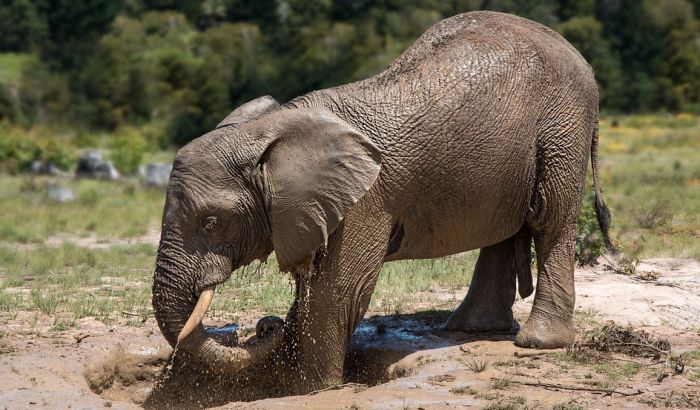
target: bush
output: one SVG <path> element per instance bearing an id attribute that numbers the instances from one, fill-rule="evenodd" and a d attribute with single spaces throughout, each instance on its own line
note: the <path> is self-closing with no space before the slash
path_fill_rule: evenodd
<path id="1" fill-rule="evenodd" d="M 16 126 L 11 126 L 6 121 L 0 124 L 0 171 L 14 174 L 30 170 L 33 161 L 38 160 L 52 163 L 62 170 L 67 170 L 72 164 L 74 159 L 70 149 L 71 143 L 64 138 L 59 137 L 49 129 L 42 127 L 37 127 L 30 130 L 25 130 Z"/>
<path id="2" fill-rule="evenodd" d="M 667 200 L 658 200 L 650 207 L 639 207 L 635 213 L 634 216 L 640 227 L 647 229 L 663 228 L 667 226 L 672 222 L 674 214 L 673 210 Z"/>
<path id="3" fill-rule="evenodd" d="M 591 265 L 605 252 L 605 246 L 598 222 L 594 207 L 594 193 L 590 190 L 584 197 L 580 214 L 578 220 L 578 234 L 575 247 L 575 256 L 580 266 Z"/>
<path id="4" fill-rule="evenodd" d="M 125 175 L 132 174 L 136 172 L 143 158 L 144 154 L 148 148 L 148 144 L 145 138 L 136 129 L 129 127 L 123 127 L 113 138 L 110 148 L 111 148 L 110 157 L 117 169 Z"/>
<path id="5" fill-rule="evenodd" d="M 36 143 L 38 148 L 38 159 L 47 163 L 52 163 L 62 170 L 68 170 L 74 163 L 75 159 L 73 153 L 73 146 L 72 141 L 69 141 L 62 137 L 57 135 L 52 131 L 43 127 L 35 127 L 30 134 Z"/>

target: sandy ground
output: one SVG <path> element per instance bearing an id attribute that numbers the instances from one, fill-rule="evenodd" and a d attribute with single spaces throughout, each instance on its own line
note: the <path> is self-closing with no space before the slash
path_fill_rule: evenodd
<path id="1" fill-rule="evenodd" d="M 551 355 L 517 358 L 515 352 L 533 352 L 514 347 L 513 334 L 469 335 L 439 330 L 442 318 L 418 313 L 400 316 L 366 318 L 356 333 L 349 361 L 348 384 L 314 394 L 246 402 L 222 402 L 203 393 L 199 405 L 221 405 L 225 408 L 265 409 L 298 408 L 427 409 L 478 408 L 499 405 L 503 408 L 551 408 L 557 404 L 594 408 L 696 407 L 700 405 L 700 380 L 689 375 L 700 370 L 688 364 L 681 375 L 674 375 L 663 359 L 631 357 L 617 354 L 604 356 L 598 365 L 582 365 Z M 1 317 L 7 336 L 0 347 L 0 408 L 137 408 L 148 397 L 161 374 L 170 352 L 152 319 L 140 326 L 109 326 L 89 318 L 83 319 L 76 328 L 63 332 L 50 332 L 51 318 L 24 311 Z M 577 307 L 584 319 L 630 324 L 657 337 L 668 338 L 675 353 L 700 348 L 700 262 L 686 259 L 649 259 L 639 265 L 638 271 L 656 271 L 662 274 L 657 281 L 645 281 L 616 274 L 603 266 L 578 270 L 576 275 Z M 601 392 L 610 388 L 600 367 L 614 361 L 616 367 L 633 361 L 641 364 L 641 372 L 616 379 L 613 394 Z M 519 321 L 526 320 L 531 302 L 531 298 L 516 301 L 514 310 Z M 474 372 L 474 363 L 485 363 L 484 371 Z"/>

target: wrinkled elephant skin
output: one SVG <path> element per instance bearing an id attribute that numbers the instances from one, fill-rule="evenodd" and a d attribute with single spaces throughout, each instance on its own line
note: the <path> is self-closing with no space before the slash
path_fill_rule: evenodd
<path id="1" fill-rule="evenodd" d="M 588 161 L 592 161 L 596 207 L 606 239 L 609 215 L 600 196 L 598 177 L 598 92 L 592 71 L 580 54 L 557 33 L 528 19 L 492 12 L 474 12 L 449 18 L 434 25 L 384 71 L 369 79 L 304 95 L 281 106 L 271 97 L 261 97 L 234 110 L 215 130 L 195 140 L 179 151 L 170 177 L 153 288 L 153 310 L 165 338 L 225 374 L 249 371 L 274 357 L 281 368 L 271 374 L 283 374 L 290 393 L 303 393 L 341 382 L 345 355 L 353 332 L 367 309 L 381 266 L 386 261 L 439 257 L 481 248 L 469 293 L 447 322 L 447 329 L 465 331 L 516 330 L 511 310 L 517 285 L 523 298 L 535 293 L 531 316 L 518 332 L 515 343 L 523 347 L 556 348 L 573 342 L 574 278 L 574 244 Z M 219 285 L 228 279 L 234 269 L 268 257 L 274 250 L 281 269 L 294 276 L 297 296 L 285 320 L 269 317 L 259 323 L 255 337 L 233 346 L 224 346 L 206 334 L 200 322 Z M 539 275 L 535 290 L 532 286 L 530 248 L 534 240 Z"/>

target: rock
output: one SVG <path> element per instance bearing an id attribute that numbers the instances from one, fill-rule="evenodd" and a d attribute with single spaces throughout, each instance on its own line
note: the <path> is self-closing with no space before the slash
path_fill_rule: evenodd
<path id="1" fill-rule="evenodd" d="M 144 173 L 144 183 L 149 186 L 166 186 L 169 180 L 170 175 L 172 168 L 172 164 L 158 163 L 150 163 L 145 166 Z"/>
<path id="2" fill-rule="evenodd" d="M 119 179 L 119 173 L 113 165 L 111 161 L 104 160 L 100 151 L 94 150 L 90 150 L 83 153 L 78 160 L 76 172 L 76 177 L 113 180 Z"/>
<path id="3" fill-rule="evenodd" d="M 47 162 L 39 160 L 34 160 L 36 161 L 32 161 L 30 170 L 32 174 L 39 175 L 46 175 L 59 176 L 64 175 L 64 172 L 52 162 Z"/>
<path id="4" fill-rule="evenodd" d="M 75 196 L 73 192 L 70 188 L 58 185 L 52 184 L 47 185 L 47 197 L 50 201 L 62 203 L 71 202 L 75 200 Z"/>

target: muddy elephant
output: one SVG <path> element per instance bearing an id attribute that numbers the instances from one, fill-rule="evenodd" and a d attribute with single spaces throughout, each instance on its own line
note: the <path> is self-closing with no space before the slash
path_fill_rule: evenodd
<path id="1" fill-rule="evenodd" d="M 530 257 L 534 240 L 538 278 L 531 314 L 514 341 L 521 347 L 552 348 L 568 345 L 574 340 L 574 245 L 589 156 L 592 164 L 596 208 L 602 230 L 607 239 L 608 214 L 600 195 L 598 172 L 598 93 L 592 70 L 581 55 L 557 33 L 533 21 L 495 12 L 472 12 L 438 22 L 382 72 L 366 80 L 309 93 L 281 106 L 270 97 L 261 97 L 236 109 L 213 130 L 178 151 L 169 182 L 153 287 L 153 310 L 167 342 L 230 374 L 250 369 L 283 349 L 294 393 L 306 392 L 341 382 L 345 356 L 353 331 L 365 314 L 383 262 L 438 257 L 481 248 L 468 295 L 447 321 L 447 329 L 467 331 L 509 330 L 515 326 L 512 313 L 517 283 L 522 298 L 533 293 Z M 217 286 L 228 279 L 233 270 L 257 260 L 264 260 L 274 251 L 281 270 L 291 274 L 296 284 L 295 300 L 285 320 L 268 317 L 258 323 L 257 335 L 239 345 L 225 346 L 210 337 L 200 324 Z"/>

